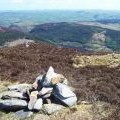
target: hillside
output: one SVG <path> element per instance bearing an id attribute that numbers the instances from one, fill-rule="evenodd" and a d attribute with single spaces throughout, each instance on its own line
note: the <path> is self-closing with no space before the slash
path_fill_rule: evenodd
<path id="1" fill-rule="evenodd" d="M 73 23 L 69 22 L 59 22 L 57 23 L 49 23 L 32 26 L 30 31 L 27 31 L 27 28 L 15 25 L 11 25 L 8 27 L 0 27 L 0 47 L 2 44 L 3 46 L 5 42 L 9 42 L 13 41 L 17 39 L 32 39 L 36 41 L 42 41 L 70 48 L 75 48 L 79 49 L 83 51 L 104 51 L 109 52 L 116 51 L 120 51 L 120 29 L 119 31 L 120 25 L 118 24 L 107 24 L 107 25 L 99 23 L 93 22 L 77 22 Z"/>
<path id="2" fill-rule="evenodd" d="M 62 46 L 69 47 L 77 48 L 84 51 L 120 51 L 120 11 L 116 11 L 94 10 L 44 10 L 42 11 L 1 11 L 0 14 L 0 46 L 4 44 L 7 40 L 7 42 L 22 38 L 32 39 L 41 41 L 46 41 L 53 44 L 57 44 Z"/>
<path id="3" fill-rule="evenodd" d="M 0 25 L 0 47 L 2 44 L 3 46 L 5 42 L 9 42 L 13 41 L 17 39 L 23 38 L 27 35 L 25 33 L 19 30 L 11 28 L 5 27 L 1 27 Z"/>
<path id="4" fill-rule="evenodd" d="M 39 40 L 42 39 L 46 41 L 48 41 L 52 43 L 64 46 L 71 47 L 75 47 L 82 50 L 95 51 L 120 51 L 120 31 L 118 30 L 113 30 L 112 28 L 110 29 L 109 27 L 103 28 L 103 24 L 102 26 L 98 25 L 98 26 L 80 23 L 69 23 L 64 22 L 60 23 L 49 23 L 35 26 L 31 31 L 30 33 L 34 38 Z"/>
<path id="5" fill-rule="evenodd" d="M 15 82 L 18 81 L 22 83 L 22 82 L 33 83 L 34 79 L 41 73 L 45 72 L 48 68 L 49 66 L 53 66 L 55 68 L 56 72 L 63 74 L 69 80 L 70 84 L 75 90 L 76 93 L 78 97 L 78 104 L 82 101 L 88 101 L 92 103 L 95 103 L 99 101 L 106 102 L 117 107 L 114 108 L 116 108 L 114 112 L 104 120 L 119 120 L 120 114 L 119 106 L 120 104 L 120 76 L 119 71 L 120 73 L 120 62 L 119 64 L 120 59 L 119 55 L 115 54 L 99 53 L 92 53 L 84 52 L 86 53 L 81 53 L 74 49 L 64 48 L 44 43 L 31 43 L 29 47 L 27 48 L 23 45 L 21 45 L 9 48 L 4 48 L 0 49 L 0 75 L 1 83 L 5 81 L 11 82 Z M 88 64 L 83 65 L 82 67 L 77 67 L 79 68 L 74 67 L 74 64 L 79 63 L 80 58 L 74 62 L 74 58 L 76 58 L 76 56 L 81 56 L 79 57 L 84 59 L 84 63 L 89 62 Z M 109 61 L 111 65 L 111 59 L 118 64 L 115 66 L 109 67 Z M 100 64 L 100 61 L 102 61 L 106 60 L 107 58 L 108 62 L 104 62 L 104 64 Z M 88 61 L 87 60 L 83 58 L 87 58 L 89 57 Z M 69 113 L 69 111 L 67 112 L 66 110 L 65 114 Z M 79 112 L 75 114 L 79 116 Z M 84 108 L 83 107 L 81 108 L 80 106 L 80 110 Z M 90 63 L 90 60 L 94 62 Z M 72 113 L 73 117 L 74 119 L 74 113 L 73 115 Z M 106 57 L 106 59 L 103 58 Z M 78 120 L 77 117 L 76 120 Z M 88 108 L 91 109 L 93 108 Z M 68 118 L 70 117 L 69 115 Z"/>

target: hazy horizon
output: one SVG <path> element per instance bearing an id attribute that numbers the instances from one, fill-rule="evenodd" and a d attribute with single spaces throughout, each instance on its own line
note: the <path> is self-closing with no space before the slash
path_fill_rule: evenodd
<path id="1" fill-rule="evenodd" d="M 20 12 L 24 11 L 22 12 L 26 11 L 30 12 L 28 11 L 90 11 L 88 12 L 93 11 L 97 11 L 95 12 L 99 11 L 103 12 L 102 11 L 104 12 L 105 10 L 106 12 L 109 11 L 114 11 L 112 12 L 116 11 L 114 12 L 120 12 L 120 10 L 111 10 L 97 9 L 29 9 L 23 10 L 25 9 L 21 10 L 22 9 L 17 10 L 13 9 L 14 10 L 10 9 L 6 10 L 1 10 L 0 8 L 0 12 L 13 12 L 17 11 L 15 12 L 19 11 L 17 12 L 22 11 Z"/>
<path id="2" fill-rule="evenodd" d="M 120 9 L 120 5 L 119 7 L 120 1 L 118 0 L 100 0 L 102 1 L 98 0 L 83 0 L 85 1 L 81 0 L 3 0 L 5 1 L 1 0 L 0 1 L 0 11 L 16 11 L 16 10 L 20 11 L 23 10 L 21 11 L 32 10 L 110 10 L 114 11 L 112 10 L 119 11 Z"/>

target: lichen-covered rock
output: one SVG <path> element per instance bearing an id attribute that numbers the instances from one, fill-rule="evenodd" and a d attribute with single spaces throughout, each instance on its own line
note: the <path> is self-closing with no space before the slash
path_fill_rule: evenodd
<path id="1" fill-rule="evenodd" d="M 9 99 L 7 100 L 0 100 L 0 110 L 9 110 L 7 111 L 12 110 L 18 110 L 27 108 L 27 102 L 25 100 L 15 99 Z"/>
<path id="2" fill-rule="evenodd" d="M 68 80 L 61 74 L 57 74 L 56 72 L 56 76 L 54 76 L 51 80 L 52 85 L 56 85 L 58 83 L 62 83 L 67 85 L 68 84 Z"/>

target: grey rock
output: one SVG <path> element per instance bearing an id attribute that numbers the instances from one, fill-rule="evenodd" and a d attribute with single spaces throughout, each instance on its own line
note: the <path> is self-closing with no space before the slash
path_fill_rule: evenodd
<path id="1" fill-rule="evenodd" d="M 22 93 L 15 91 L 6 91 L 0 94 L 0 96 L 1 99 L 7 99 L 16 98 L 23 99 L 27 99 L 28 95 L 27 97 L 27 94 Z"/>
<path id="2" fill-rule="evenodd" d="M 50 97 L 53 90 L 53 87 L 43 87 L 39 92 L 39 96 L 42 96 L 42 98 L 46 98 Z"/>
<path id="3" fill-rule="evenodd" d="M 36 110 L 40 111 L 38 110 L 42 109 L 43 102 L 42 98 L 39 98 L 34 105 L 33 109 Z"/>
<path id="4" fill-rule="evenodd" d="M 21 111 L 17 111 L 15 114 L 16 117 L 20 119 L 24 119 L 29 117 L 33 115 L 33 112 L 31 111 L 19 110 Z"/>
<path id="5" fill-rule="evenodd" d="M 50 119 L 48 115 L 38 114 L 34 117 L 34 119 L 32 120 L 49 120 Z"/>
<path id="6" fill-rule="evenodd" d="M 45 98 L 46 104 L 51 104 L 52 102 L 50 98 L 46 98 L 46 100 Z"/>
<path id="7" fill-rule="evenodd" d="M 29 98 L 28 109 L 31 110 L 32 110 L 37 100 L 37 91 L 33 91 L 32 93 L 31 91 L 31 94 Z"/>
<path id="8" fill-rule="evenodd" d="M 8 86 L 8 90 L 11 90 L 9 91 L 14 90 L 24 93 L 28 92 L 27 91 L 27 90 L 32 88 L 32 84 L 15 84 L 17 85 L 12 85 Z"/>
<path id="9" fill-rule="evenodd" d="M 51 86 L 51 79 L 57 74 L 54 72 L 54 68 L 51 66 L 50 66 L 47 72 L 44 80 L 43 83 L 42 83 L 44 87 L 47 86 Z"/>
<path id="10" fill-rule="evenodd" d="M 27 102 L 25 100 L 15 99 L 9 99 L 5 100 L 0 100 L 0 110 L 18 110 L 27 108 Z"/>
<path id="11" fill-rule="evenodd" d="M 50 97 L 51 95 L 51 93 L 48 93 L 44 95 L 41 97 L 45 99 Z"/>
<path id="12" fill-rule="evenodd" d="M 65 104 L 65 105 L 70 107 L 71 106 L 75 105 L 77 101 L 77 98 L 74 92 L 67 86 L 61 83 L 58 83 L 55 87 L 54 92 L 53 90 L 53 95 L 56 100 L 60 102 Z"/>
<path id="13" fill-rule="evenodd" d="M 65 108 L 64 106 L 56 104 L 44 104 L 43 107 L 43 111 L 50 115 L 51 114 L 55 112 Z"/>
<path id="14" fill-rule="evenodd" d="M 54 78 L 59 78 L 57 79 L 62 78 L 63 79 L 63 83 L 67 85 L 68 84 L 68 80 L 62 75 L 61 74 L 55 73 L 54 69 L 51 65 L 48 70 L 44 79 L 43 85 L 44 87 L 47 86 L 51 86 L 52 82 L 51 84 L 51 80 Z M 59 81 L 58 79 L 57 81 Z"/>
<path id="15" fill-rule="evenodd" d="M 42 80 L 44 76 L 45 75 L 41 75 L 41 73 L 36 79 L 36 81 L 42 81 Z"/>

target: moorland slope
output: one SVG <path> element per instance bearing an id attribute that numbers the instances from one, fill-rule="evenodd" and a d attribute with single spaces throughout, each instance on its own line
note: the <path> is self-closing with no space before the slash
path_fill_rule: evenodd
<path id="1" fill-rule="evenodd" d="M 116 106 L 116 109 L 112 115 L 108 116 L 107 120 L 119 120 L 120 114 L 119 110 L 120 102 L 120 68 L 119 61 L 115 61 L 115 59 L 120 59 L 118 54 L 118 56 L 114 54 L 112 55 L 108 54 L 108 58 L 106 53 L 87 53 L 89 52 L 81 53 L 74 49 L 64 48 L 44 43 L 31 43 L 29 47 L 25 48 L 27 47 L 24 45 L 20 45 L 9 48 L 1 48 L 0 51 L 0 77 L 1 81 L 5 81 L 14 82 L 18 81 L 22 83 L 25 82 L 29 83 L 33 83 L 34 79 L 41 73 L 46 72 L 49 66 L 53 66 L 55 68 L 56 72 L 63 74 L 69 81 L 71 86 L 74 87 L 76 93 L 78 97 L 78 103 L 81 101 L 88 101 L 94 103 L 97 101 L 103 101 Z M 89 57 L 88 64 L 84 65 L 81 67 L 79 66 L 78 68 L 74 67 L 74 64 L 81 59 L 74 61 L 74 57 L 75 59 L 78 55 L 80 58 Z M 99 60 L 105 60 L 104 57 L 105 56 L 109 63 L 109 59 L 111 59 L 119 65 L 110 67 L 109 68 L 109 64 L 104 63 L 103 65 L 98 62 L 95 61 Z M 95 56 L 95 59 L 92 63 L 92 65 L 89 61 L 93 59 L 93 56 Z M 99 59 L 96 59 L 97 55 Z M 85 60 L 87 59 L 83 59 L 81 60 Z"/>

